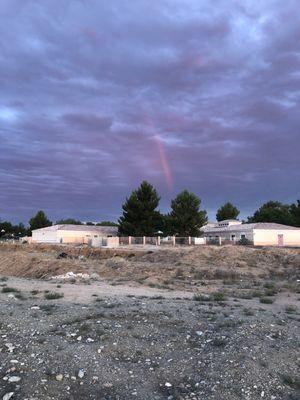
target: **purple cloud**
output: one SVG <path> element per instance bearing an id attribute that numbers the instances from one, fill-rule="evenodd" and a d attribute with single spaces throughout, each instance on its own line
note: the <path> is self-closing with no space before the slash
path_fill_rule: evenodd
<path id="1" fill-rule="evenodd" d="M 151 181 L 158 189 L 162 197 L 161 209 L 166 212 L 170 199 L 185 187 L 200 196 L 211 217 L 219 205 L 228 200 L 235 202 L 245 216 L 266 200 L 273 198 L 289 203 L 299 198 L 300 175 L 299 168 L 300 137 L 299 133 L 300 67 L 300 17 L 296 0 L 257 3 L 217 0 L 213 5 L 208 2 L 174 0 L 163 0 L 149 5 L 149 1 L 125 2 L 118 0 L 104 3 L 94 0 L 66 1 L 63 10 L 58 0 L 33 1 L 3 0 L 0 6 L 0 153 L 0 218 L 26 221 L 38 209 L 43 208 L 53 220 L 68 216 L 85 219 L 115 219 L 119 216 L 124 198 L 144 179 Z M 172 175 L 172 187 L 166 180 L 166 168 L 154 137 L 159 137 Z"/>

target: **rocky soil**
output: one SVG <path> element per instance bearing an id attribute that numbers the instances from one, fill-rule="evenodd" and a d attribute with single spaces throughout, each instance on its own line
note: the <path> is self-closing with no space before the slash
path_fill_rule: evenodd
<path id="1" fill-rule="evenodd" d="M 61 249 L 19 248 L 6 248 L 0 250 L 0 388 L 0 399 L 7 400 L 81 399 L 196 400 L 241 400 L 271 399 L 300 400 L 300 307 L 299 254 L 298 250 L 218 248 L 166 250 L 152 253 L 112 254 L 79 258 L 82 254 L 68 254 L 67 258 L 60 259 Z M 36 272 L 47 271 L 43 280 L 32 276 Z M 146 275 L 151 278 L 142 279 Z"/>

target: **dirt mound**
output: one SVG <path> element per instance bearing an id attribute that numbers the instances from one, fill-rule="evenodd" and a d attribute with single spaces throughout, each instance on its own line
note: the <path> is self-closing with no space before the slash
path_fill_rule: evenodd
<path id="1" fill-rule="evenodd" d="M 180 287 L 187 284 L 192 285 L 196 282 L 209 279 L 236 280 L 246 278 L 254 279 L 265 278 L 282 278 L 290 280 L 300 279 L 300 250 L 292 249 L 264 248 L 252 248 L 236 246 L 217 247 L 213 246 L 186 247 L 166 249 L 162 248 L 154 252 L 140 251 L 135 251 L 124 249 L 117 250 L 107 249 L 93 249 L 86 247 L 81 247 L 41 245 L 0 245 L 0 274 L 22 277 L 45 278 L 65 274 L 71 271 L 75 273 L 97 273 L 102 278 L 123 281 L 134 281 L 140 284 L 173 285 Z M 64 257 L 59 256 L 64 253 Z"/>

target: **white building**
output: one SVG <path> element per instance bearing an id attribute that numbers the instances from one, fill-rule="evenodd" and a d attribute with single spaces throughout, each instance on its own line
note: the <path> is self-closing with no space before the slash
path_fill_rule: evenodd
<path id="1" fill-rule="evenodd" d="M 101 226 L 79 225 L 71 225 L 66 224 L 62 225 L 56 225 L 34 230 L 32 232 L 32 242 L 39 243 L 51 243 L 84 244 L 95 245 L 97 246 L 106 245 L 113 239 L 117 239 L 118 227 L 112 226 Z M 119 241 L 113 240 L 116 244 Z"/>
<path id="2" fill-rule="evenodd" d="M 246 239 L 251 243 L 258 246 L 300 246 L 300 228 L 273 223 L 245 223 L 235 220 L 225 220 L 217 223 L 213 226 L 204 226 L 202 229 L 207 240 L 207 242 L 221 239 L 222 243 L 231 242 L 237 242 L 240 240 Z"/>

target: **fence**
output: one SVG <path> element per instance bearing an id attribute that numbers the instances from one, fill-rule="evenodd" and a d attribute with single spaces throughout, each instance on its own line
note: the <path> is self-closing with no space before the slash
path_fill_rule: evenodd
<path id="1" fill-rule="evenodd" d="M 205 238 L 187 237 L 170 236 L 166 237 L 159 237 L 161 236 L 153 237 L 149 237 L 145 236 L 141 237 L 127 236 L 127 237 L 123 236 L 119 238 L 119 242 L 121 246 L 140 245 L 166 246 L 184 246 L 199 245 L 207 243 L 206 242 Z"/>
<path id="2" fill-rule="evenodd" d="M 157 237 L 145 237 L 147 236 L 140 237 L 128 236 L 126 237 L 120 237 L 119 242 L 121 246 L 140 245 L 167 246 L 183 246 L 206 245 L 214 245 L 218 246 L 227 245 L 253 245 L 253 242 L 247 239 L 235 240 L 227 239 L 219 237 L 181 237 L 177 236 Z"/>
<path id="3" fill-rule="evenodd" d="M 226 245 L 254 245 L 254 242 L 248 239 L 244 238 L 239 240 L 233 239 L 227 239 L 219 237 L 210 237 L 212 238 L 207 237 L 206 240 L 206 244 L 209 245 L 215 245 L 219 246 Z"/>

